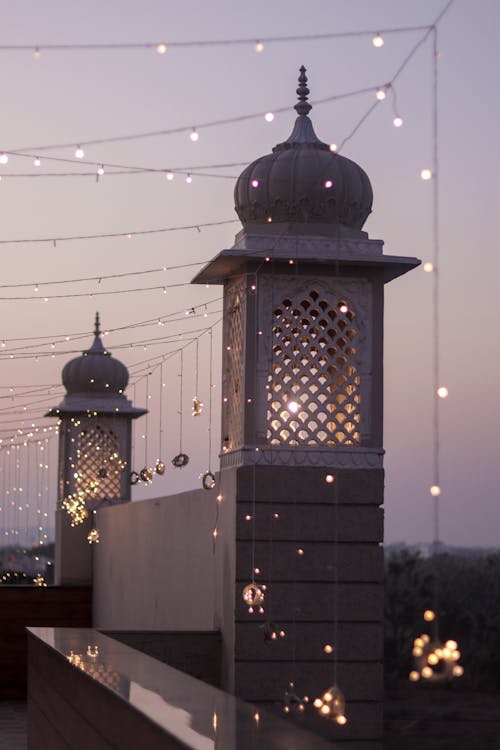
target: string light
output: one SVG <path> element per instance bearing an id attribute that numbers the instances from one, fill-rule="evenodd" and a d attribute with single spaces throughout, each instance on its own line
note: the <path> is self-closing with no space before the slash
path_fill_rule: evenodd
<path id="1" fill-rule="evenodd" d="M 427 181 L 431 180 L 433 175 L 432 170 L 428 168 L 425 168 L 421 170 L 420 174 L 421 178 L 423 181 Z"/>
<path id="2" fill-rule="evenodd" d="M 379 87 L 376 91 L 376 98 L 378 101 L 382 101 L 386 99 L 387 95 L 385 89 Z"/>
<path id="3" fill-rule="evenodd" d="M 41 165 L 41 161 L 39 157 L 35 157 L 34 161 L 33 163 L 35 167 L 40 167 Z"/>
<path id="4" fill-rule="evenodd" d="M 266 122 L 270 123 L 274 120 L 274 116 L 275 117 L 273 113 L 269 111 L 264 116 Z"/>
<path id="5" fill-rule="evenodd" d="M 191 184 L 192 182 L 192 176 L 189 174 L 188 174 L 185 179 L 186 183 Z"/>
<path id="6" fill-rule="evenodd" d="M 331 143 L 329 147 L 329 148 L 331 152 L 335 152 L 339 149 L 338 148 L 337 144 L 333 143 Z"/>
<path id="7" fill-rule="evenodd" d="M 99 176 L 103 176 L 104 174 L 104 167 L 102 164 L 97 170 L 97 175 Z"/>
<path id="8" fill-rule="evenodd" d="M 437 390 L 436 392 L 438 397 L 442 399 L 447 398 L 449 394 L 448 388 L 444 386 L 440 386 Z"/>
<path id="9" fill-rule="evenodd" d="M 434 270 L 434 264 L 431 262 L 426 262 L 423 264 L 423 268 L 424 272 L 429 273 L 433 272 Z"/>
<path id="10" fill-rule="evenodd" d="M 82 159 L 84 156 L 84 150 L 80 147 L 82 146 L 77 146 L 74 153 L 75 158 L 80 159 Z"/>
<path id="11" fill-rule="evenodd" d="M 199 139 L 199 134 L 195 128 L 193 128 L 190 134 L 190 138 L 192 142 L 197 142 Z"/>
<path id="12" fill-rule="evenodd" d="M 255 50 L 258 54 L 259 53 L 263 52 L 265 48 L 263 43 L 259 41 L 257 41 L 255 45 Z"/>
<path id="13" fill-rule="evenodd" d="M 377 33 L 372 39 L 372 45 L 377 48 L 381 48 L 384 44 L 384 40 L 380 33 Z"/>
<path id="14" fill-rule="evenodd" d="M 393 120 L 393 123 L 394 127 L 398 128 L 402 126 L 403 124 L 403 118 L 398 115 L 396 115 Z"/>
<path id="15" fill-rule="evenodd" d="M 0 155 L 0 164 L 4 165 L 8 163 L 9 159 L 8 155 L 4 152 L 1 152 Z"/>
<path id="16" fill-rule="evenodd" d="M 162 55 L 166 53 L 167 51 L 167 45 L 163 43 L 159 43 L 156 47 L 156 50 L 158 54 Z"/>
<path id="17" fill-rule="evenodd" d="M 441 489 L 439 485 L 432 485 L 430 488 L 430 493 L 433 497 L 437 497 L 440 496 L 441 492 Z"/>

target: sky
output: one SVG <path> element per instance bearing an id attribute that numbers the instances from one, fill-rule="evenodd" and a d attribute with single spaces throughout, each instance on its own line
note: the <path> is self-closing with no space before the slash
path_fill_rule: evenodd
<path id="1" fill-rule="evenodd" d="M 149 405 L 151 416 L 138 422 L 134 441 L 136 469 L 155 460 L 159 451 L 159 371 L 139 380 L 154 358 L 178 348 L 213 324 L 213 389 L 208 388 L 209 333 L 199 338 L 198 390 L 206 409 L 195 423 L 189 413 L 196 377 L 194 340 L 184 353 L 183 450 L 192 458 L 185 470 L 169 470 L 148 488 L 136 489 L 135 498 L 163 495 L 200 485 L 199 474 L 218 465 L 220 386 L 220 289 L 187 285 L 200 265 L 140 275 L 144 270 L 205 262 L 232 243 L 239 226 L 233 206 L 233 182 L 245 165 L 288 137 L 293 126 L 297 68 L 307 66 L 312 100 L 370 87 L 369 93 L 315 106 L 311 114 L 318 137 L 327 142 L 342 143 L 374 100 L 374 89 L 390 80 L 423 32 L 384 34 L 385 46 L 375 49 L 369 36 L 265 44 L 263 52 L 254 51 L 261 38 L 430 25 L 446 2 L 398 0 L 320 0 L 279 2 L 169 2 L 165 0 L 68 2 L 24 0 L 3 8 L 0 45 L 28 45 L 28 50 L 0 50 L 1 151 L 24 150 L 31 158 L 12 155 L 0 169 L 2 285 L 29 283 L 29 287 L 0 289 L 0 397 L 0 431 L 5 438 L 14 425 L 42 424 L 43 411 L 61 401 L 60 372 L 65 362 L 90 344 L 94 313 L 98 308 L 104 329 L 125 328 L 106 337 L 106 344 L 131 370 L 130 395 L 137 406 Z M 441 537 L 447 544 L 497 546 L 500 512 L 497 464 L 500 412 L 496 391 L 500 356 L 497 333 L 488 327 L 498 319 L 499 252 L 496 221 L 500 148 L 498 139 L 500 72 L 498 42 L 500 3 L 496 0 L 455 0 L 438 27 L 439 75 L 440 378 L 450 397 L 440 402 Z M 426 542 L 432 540 L 432 446 L 433 368 L 432 275 L 417 269 L 386 286 L 384 446 L 386 451 L 386 541 Z M 341 151 L 367 171 L 374 189 L 374 210 L 364 228 L 371 238 L 383 238 L 387 254 L 432 258 L 432 183 L 420 180 L 421 169 L 432 165 L 432 46 L 429 38 L 413 57 L 395 84 L 397 110 L 405 124 L 395 129 L 392 97 L 379 104 Z M 179 451 L 179 358 L 176 354 L 163 366 L 162 457 L 167 461 Z M 164 55 L 150 49 L 45 51 L 43 44 L 158 43 L 246 38 L 246 45 L 169 47 Z M 84 146 L 86 165 L 73 157 L 76 146 L 87 141 L 180 128 L 175 134 Z M 150 173 L 114 175 L 111 167 L 96 181 L 99 163 L 159 169 Z M 115 233 L 121 237 L 39 243 L 6 241 Z M 260 117 L 208 128 L 202 124 L 254 113 Z M 194 172 L 191 185 L 179 174 L 170 182 L 163 173 L 169 169 Z M 136 236 L 134 232 L 183 226 L 194 229 Z M 55 440 L 50 440 L 50 494 L 54 485 Z M 107 295 L 98 292 L 155 286 L 157 290 Z M 49 286 L 48 281 L 96 277 L 94 281 Z M 197 176 L 198 166 L 242 164 L 204 171 L 218 177 Z M 212 457 L 208 451 L 210 389 L 212 394 Z M 174 343 L 142 343 L 137 342 L 173 334 Z M 289 105 L 268 124 L 261 115 Z M 83 293 L 82 297 L 54 299 L 51 295 Z M 17 295 L 36 296 L 34 300 L 4 300 Z M 106 275 L 133 272 L 131 276 L 106 280 Z M 148 319 L 154 324 L 136 329 L 129 326 Z M 195 143 L 188 136 L 194 126 L 200 135 Z M 169 316 L 173 320 L 160 327 L 154 321 Z M 30 337 L 47 337 L 36 342 L 13 340 Z M 48 156 L 70 159 L 69 163 L 47 160 Z M 87 176 L 43 176 L 86 172 Z M 215 228 L 199 225 L 235 221 Z M 72 344 L 74 333 L 89 333 Z"/>

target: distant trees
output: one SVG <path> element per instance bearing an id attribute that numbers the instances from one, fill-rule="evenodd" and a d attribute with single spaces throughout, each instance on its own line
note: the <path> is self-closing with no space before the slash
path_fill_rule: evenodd
<path id="1" fill-rule="evenodd" d="M 459 680 L 470 687 L 494 688 L 500 686 L 500 553 L 468 556 L 458 554 L 440 553 L 424 559 L 420 554 L 403 549 L 389 554 L 386 560 L 385 595 L 385 663 L 386 679 L 390 683 L 401 677 L 406 678 L 412 667 L 413 639 L 424 632 L 430 632 L 428 624 L 423 621 L 423 611 L 434 608 L 433 591 L 436 595 L 440 640 L 454 639 L 458 642 L 465 674 Z"/>

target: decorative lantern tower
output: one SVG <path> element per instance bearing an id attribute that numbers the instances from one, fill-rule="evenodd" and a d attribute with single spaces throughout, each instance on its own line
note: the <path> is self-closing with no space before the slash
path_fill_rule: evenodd
<path id="1" fill-rule="evenodd" d="M 235 186 L 236 210 L 243 226 L 231 249 L 224 250 L 195 277 L 194 283 L 224 284 L 222 444 L 220 485 L 222 496 L 217 537 L 220 590 L 217 615 L 224 634 L 226 686 L 245 699 L 271 706 L 282 700 L 285 712 L 290 712 L 290 695 L 296 696 L 304 720 L 332 739 L 376 740 L 382 732 L 383 556 L 383 454 L 382 439 L 383 285 L 419 265 L 418 259 L 383 255 L 383 241 L 370 239 L 362 227 L 372 209 L 372 188 L 367 174 L 354 162 L 333 151 L 315 135 L 309 112 L 307 79 L 304 66 L 300 69 L 296 123 L 289 138 L 243 170 Z M 311 708 L 315 696 L 336 694 L 335 682 L 342 687 L 346 703 L 347 726 L 325 699 L 319 712 Z M 265 600 L 261 603 L 250 585 L 258 588 Z M 259 606 L 248 606 L 250 596 Z"/>
<path id="2" fill-rule="evenodd" d="M 60 529 L 68 526 L 67 518 L 61 523 L 61 507 L 67 509 L 75 526 L 88 519 L 89 512 L 104 504 L 122 503 L 130 500 L 131 428 L 132 420 L 144 415 L 147 410 L 134 407 L 124 394 L 128 381 L 128 370 L 120 361 L 115 359 L 104 346 L 101 337 L 99 314 L 96 313 L 93 345 L 80 356 L 68 362 L 62 370 L 62 380 L 67 392 L 62 402 L 48 412 L 46 416 L 59 417 L 58 508 L 58 520 L 55 525 Z M 73 529 L 73 534 L 67 534 L 69 555 L 78 538 Z M 58 577 L 58 560 L 64 552 L 64 542 L 59 538 L 61 549 L 56 550 L 56 581 Z M 88 522 L 83 524 L 83 532 L 88 531 Z"/>

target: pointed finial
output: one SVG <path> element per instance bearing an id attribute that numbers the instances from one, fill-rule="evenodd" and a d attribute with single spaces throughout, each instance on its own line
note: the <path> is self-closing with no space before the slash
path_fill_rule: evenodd
<path id="1" fill-rule="evenodd" d="M 95 327 L 94 334 L 97 338 L 101 334 L 100 327 L 100 321 L 99 314 L 100 313 L 96 312 L 95 321 Z"/>
<path id="2" fill-rule="evenodd" d="M 300 74 L 298 80 L 298 86 L 296 90 L 298 97 L 298 102 L 294 108 L 299 115 L 308 115 L 312 107 L 307 100 L 310 92 L 307 83 L 306 68 L 302 65 L 300 68 Z"/>

